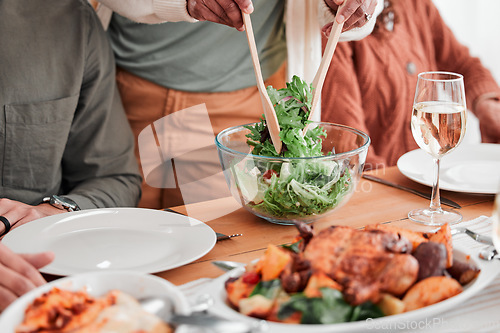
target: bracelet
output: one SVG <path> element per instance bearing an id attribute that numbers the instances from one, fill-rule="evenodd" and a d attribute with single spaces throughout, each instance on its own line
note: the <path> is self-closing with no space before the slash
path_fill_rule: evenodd
<path id="1" fill-rule="evenodd" d="M 11 225 L 8 219 L 3 216 L 0 216 L 0 221 L 5 225 L 5 229 L 3 233 L 1 235 L 0 233 L 0 237 L 3 236 L 9 232 L 11 228 Z"/>

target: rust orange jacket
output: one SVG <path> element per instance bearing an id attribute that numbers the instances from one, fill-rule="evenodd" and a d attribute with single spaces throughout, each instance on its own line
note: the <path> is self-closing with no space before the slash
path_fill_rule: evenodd
<path id="1" fill-rule="evenodd" d="M 468 108 L 474 112 L 474 103 L 479 96 L 489 93 L 495 93 L 500 97 L 500 89 L 491 74 L 481 63 L 479 59 L 471 56 L 468 49 L 457 41 L 452 32 L 445 24 L 436 8 L 430 0 L 398 0 L 393 6 L 397 19 L 392 31 L 379 29 L 361 41 L 338 43 L 323 89 L 322 106 L 322 121 L 342 123 L 364 131 L 370 135 L 372 141 L 367 160 L 366 168 L 395 165 L 399 157 L 406 152 L 418 148 L 410 130 L 410 118 L 418 73 L 433 70 L 449 71 L 463 74 Z"/>

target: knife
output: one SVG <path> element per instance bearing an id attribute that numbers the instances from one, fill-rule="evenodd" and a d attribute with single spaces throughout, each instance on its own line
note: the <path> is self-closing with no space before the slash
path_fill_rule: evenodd
<path id="1" fill-rule="evenodd" d="M 212 264 L 224 271 L 229 271 L 234 269 L 237 268 L 247 266 L 245 265 L 247 264 L 238 262 L 230 261 L 226 261 L 214 260 L 216 261 L 212 261 Z"/>
<path id="2" fill-rule="evenodd" d="M 363 174 L 362 177 L 368 180 L 374 181 L 379 183 L 399 189 L 409 192 L 422 197 L 430 200 L 431 198 L 431 194 L 429 193 L 419 191 L 408 187 L 393 183 L 389 181 L 379 178 L 378 177 L 366 174 Z M 454 208 L 461 209 L 462 207 L 457 203 L 449 199 L 440 196 L 440 200 L 443 205 L 446 205 Z"/>

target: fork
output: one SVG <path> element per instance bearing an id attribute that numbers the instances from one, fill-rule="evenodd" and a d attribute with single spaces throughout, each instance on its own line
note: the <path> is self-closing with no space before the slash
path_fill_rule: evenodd
<path id="1" fill-rule="evenodd" d="M 226 235 L 218 232 L 216 232 L 217 240 L 218 241 L 229 239 L 236 237 L 242 236 L 242 234 L 241 233 L 237 234 Z"/>
<path id="2" fill-rule="evenodd" d="M 462 234 L 462 233 L 466 234 L 472 238 L 476 241 L 484 244 L 493 245 L 493 242 L 491 237 L 479 234 L 469 229 L 465 228 L 453 228 L 451 231 L 451 235 Z"/>
<path id="3" fill-rule="evenodd" d="M 229 239 L 236 237 L 242 236 L 242 234 L 241 233 L 237 234 L 226 235 L 218 232 L 216 232 L 217 240 L 218 241 Z M 163 208 L 163 210 L 169 212 L 177 214 L 184 216 L 186 216 L 186 215 L 177 211 L 173 210 L 169 208 Z"/>

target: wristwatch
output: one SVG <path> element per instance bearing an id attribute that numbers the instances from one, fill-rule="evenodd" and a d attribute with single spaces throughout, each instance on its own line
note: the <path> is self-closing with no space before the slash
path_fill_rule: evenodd
<path id="1" fill-rule="evenodd" d="M 76 211 L 80 210 L 79 206 L 72 200 L 66 197 L 64 197 L 56 195 L 52 195 L 48 197 L 45 197 L 42 201 L 42 203 L 48 203 L 54 207 L 59 208 L 57 209 L 65 210 L 69 212 Z"/>

